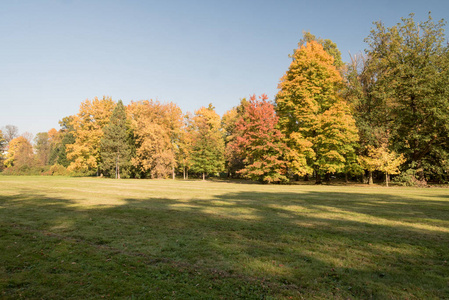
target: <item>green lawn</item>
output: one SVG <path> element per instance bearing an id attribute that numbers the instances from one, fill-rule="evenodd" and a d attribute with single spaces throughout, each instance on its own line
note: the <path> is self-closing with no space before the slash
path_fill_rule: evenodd
<path id="1" fill-rule="evenodd" d="M 422 189 L 357 186 L 265 185 L 218 182 L 155 180 L 118 180 L 94 178 L 34 177 L 18 177 L 0 176 L 0 297 L 7 299 L 29 298 L 62 299 L 74 298 L 187 299 L 290 299 L 330 298 L 339 299 L 449 299 L 449 189 L 439 188 Z"/>

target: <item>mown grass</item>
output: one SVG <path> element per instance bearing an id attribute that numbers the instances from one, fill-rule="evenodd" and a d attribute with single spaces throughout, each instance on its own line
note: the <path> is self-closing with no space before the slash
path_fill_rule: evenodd
<path id="1" fill-rule="evenodd" d="M 188 299 L 276 299 L 280 298 L 307 299 L 331 298 L 338 299 L 439 299 L 449 298 L 449 189 L 437 188 L 427 189 L 342 186 L 292 186 L 245 184 L 218 182 L 155 180 L 112 180 L 95 178 L 31 177 L 0 176 L 0 297 L 7 299 L 32 298 L 68 299 L 73 298 Z"/>

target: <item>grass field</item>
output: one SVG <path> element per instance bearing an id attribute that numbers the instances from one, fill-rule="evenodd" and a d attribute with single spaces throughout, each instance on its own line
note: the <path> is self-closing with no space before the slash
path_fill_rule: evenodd
<path id="1" fill-rule="evenodd" d="M 31 298 L 58 299 L 82 298 L 179 299 L 321 299 L 436 299 L 449 298 L 449 189 L 390 188 L 361 186 L 265 185 L 218 182 L 155 180 L 117 180 L 93 178 L 35 177 L 18 177 L 0 176 L 0 297 L 7 299 Z"/>

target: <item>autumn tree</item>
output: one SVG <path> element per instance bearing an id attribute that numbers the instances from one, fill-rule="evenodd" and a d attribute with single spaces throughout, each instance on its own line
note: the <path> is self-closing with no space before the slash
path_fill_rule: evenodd
<path id="1" fill-rule="evenodd" d="M 237 122 L 243 115 L 248 102 L 246 98 L 242 98 L 239 105 L 229 110 L 223 115 L 222 120 L 222 128 L 224 133 L 225 147 L 225 165 L 228 175 L 229 176 L 233 176 L 238 175 L 237 171 L 242 170 L 244 166 L 242 153 L 238 151 L 238 149 L 235 145 L 237 141 L 237 137 L 243 134 L 237 126 Z"/>
<path id="2" fill-rule="evenodd" d="M 292 171 L 299 175 L 309 174 L 314 170 L 317 179 L 317 183 L 321 183 L 321 175 L 343 171 L 347 163 L 347 157 L 351 157 L 355 150 L 356 143 L 358 138 L 354 120 L 347 105 L 339 95 L 343 85 L 342 77 L 334 64 L 334 58 L 324 50 L 322 45 L 314 40 L 301 45 L 292 56 L 293 60 L 287 72 L 282 78 L 278 87 L 279 91 L 276 97 L 276 107 L 279 118 L 280 128 L 287 138 L 288 145 L 296 156 L 291 155 Z"/>
<path id="3" fill-rule="evenodd" d="M 224 170 L 224 141 L 221 129 L 221 122 L 220 117 L 216 112 L 211 103 L 207 108 L 203 107 L 196 111 L 193 120 L 193 140 L 191 160 L 192 162 L 192 170 L 197 173 L 201 173 L 204 181 L 206 175 L 220 172 Z"/>
<path id="4" fill-rule="evenodd" d="M 44 166 L 49 164 L 52 147 L 49 136 L 48 132 L 41 132 L 36 134 L 34 141 L 35 146 L 34 147 L 36 151 L 36 156 L 38 161 L 40 165 Z"/>
<path id="5" fill-rule="evenodd" d="M 122 173 L 127 171 L 126 168 L 129 167 L 131 158 L 130 143 L 130 127 L 127 121 L 126 111 L 122 101 L 119 100 L 113 111 L 108 124 L 103 129 L 104 134 L 100 142 L 101 152 L 101 169 L 110 175 L 114 174 L 115 178 L 120 179 Z"/>
<path id="6" fill-rule="evenodd" d="M 3 136 L 7 144 L 15 138 L 17 138 L 19 135 L 19 131 L 17 126 L 11 125 L 6 125 L 3 129 Z"/>
<path id="7" fill-rule="evenodd" d="M 341 53 L 338 48 L 336 44 L 332 40 L 328 39 L 317 38 L 317 37 L 309 32 L 303 32 L 303 38 L 300 40 L 299 45 L 302 46 L 307 44 L 308 43 L 312 42 L 316 42 L 322 45 L 323 46 L 323 50 L 333 57 L 333 65 L 339 70 L 341 70 L 344 66 L 345 65 L 341 58 Z"/>
<path id="8" fill-rule="evenodd" d="M 63 166 L 67 168 L 70 164 L 70 160 L 67 157 L 67 145 L 71 145 L 75 143 L 76 139 L 75 137 L 74 120 L 75 116 L 69 116 L 64 118 L 59 122 L 61 129 L 55 133 L 53 132 L 49 133 L 52 138 L 54 145 L 52 152 L 51 157 L 52 164 L 56 162 L 58 164 Z"/>
<path id="9" fill-rule="evenodd" d="M 71 161 L 68 170 L 89 174 L 100 173 L 99 167 L 101 158 L 100 153 L 100 141 L 103 136 L 103 129 L 109 122 L 110 117 L 115 106 L 115 102 L 109 97 L 103 97 L 101 100 L 96 97 L 92 100 L 86 100 L 81 103 L 80 109 L 78 114 L 74 116 L 72 122 L 74 130 L 75 143 L 66 145 L 67 151 L 67 159 Z"/>
<path id="10" fill-rule="evenodd" d="M 179 141 L 182 124 L 182 111 L 176 104 L 172 103 L 161 104 L 160 102 L 144 100 L 145 101 L 133 102 L 128 106 L 128 108 L 135 140 L 136 154 L 132 161 L 134 166 L 141 172 L 142 176 L 148 175 L 152 178 L 167 178 L 170 174 L 174 175 L 176 164 L 176 143 Z"/>
<path id="11" fill-rule="evenodd" d="M 380 147 L 376 148 L 368 145 L 368 155 L 364 156 L 359 156 L 359 161 L 362 166 L 370 172 L 377 171 L 375 170 L 385 173 L 385 179 L 386 185 L 388 188 L 390 174 L 391 175 L 400 173 L 399 167 L 406 161 L 403 154 L 398 155 L 395 151 L 390 151 L 384 142 Z M 372 176 L 370 176 L 369 184 L 372 184 Z"/>
<path id="12" fill-rule="evenodd" d="M 242 115 L 236 122 L 236 131 L 240 133 L 229 145 L 229 148 L 236 148 L 235 152 L 244 157 L 243 161 L 244 165 L 243 169 L 237 172 L 247 178 L 267 183 L 276 182 L 287 182 L 288 161 L 284 158 L 288 156 L 289 150 L 284 141 L 285 137 L 277 127 L 278 121 L 274 107 L 268 100 L 268 98 L 264 93 L 258 100 L 255 95 L 251 96 L 249 102 L 245 104 L 245 108 Z"/>
<path id="13" fill-rule="evenodd" d="M 54 128 L 53 128 L 48 131 L 48 135 L 50 146 L 49 162 L 48 163 L 49 165 L 53 165 L 57 163 L 58 158 L 58 154 L 59 154 L 57 149 L 61 143 L 62 142 L 61 135 L 60 131 L 59 131 Z"/>
<path id="14" fill-rule="evenodd" d="M 390 144 L 396 152 L 404 154 L 409 166 L 417 170 L 422 170 L 418 174 L 421 180 L 433 174 L 444 176 L 448 167 L 449 153 L 449 91 L 449 52 L 444 33 L 444 20 L 434 23 L 429 12 L 428 20 L 416 23 L 412 14 L 393 27 L 387 28 L 380 22 L 374 22 L 375 27 L 366 40 L 368 44 L 366 70 L 373 75 L 374 81 L 369 95 L 380 104 L 379 108 L 386 113 L 386 120 L 390 135 Z"/>
<path id="15" fill-rule="evenodd" d="M 34 157 L 33 148 L 30 142 L 23 136 L 18 137 L 13 139 L 9 143 L 9 148 L 4 163 L 7 168 L 12 167 L 16 167 L 18 168 L 26 166 L 27 167 L 34 165 Z"/>

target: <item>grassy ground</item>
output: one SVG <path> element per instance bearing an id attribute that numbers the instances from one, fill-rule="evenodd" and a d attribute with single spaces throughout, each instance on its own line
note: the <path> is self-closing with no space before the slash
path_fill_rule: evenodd
<path id="1" fill-rule="evenodd" d="M 449 189 L 437 188 L 428 189 L 340 186 L 285 186 L 192 181 L 148 180 L 112 180 L 95 178 L 19 177 L 0 176 L 0 297 L 5 299 L 32 298 L 68 299 L 72 298 L 199 299 L 275 299 L 279 298 L 390 299 L 440 299 L 449 297 Z"/>

